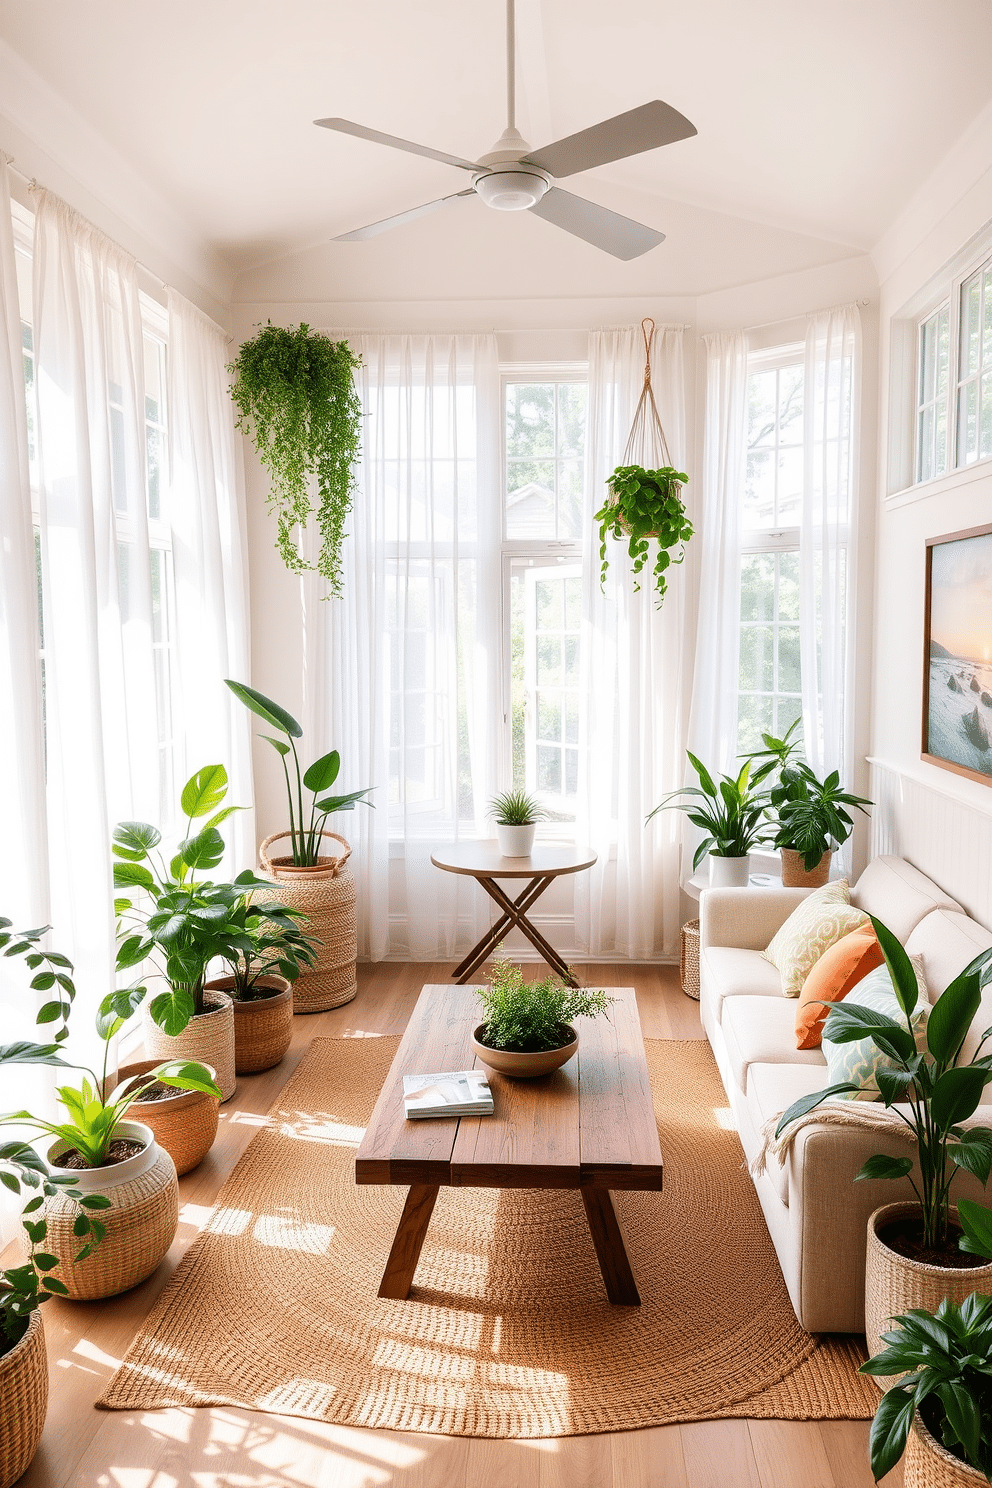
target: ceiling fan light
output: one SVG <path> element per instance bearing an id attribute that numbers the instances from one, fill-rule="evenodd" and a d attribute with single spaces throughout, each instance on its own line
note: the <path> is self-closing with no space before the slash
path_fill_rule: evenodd
<path id="1" fill-rule="evenodd" d="M 486 205 L 502 211 L 515 211 L 528 210 L 539 202 L 551 184 L 547 177 L 532 171 L 516 169 L 512 170 L 494 170 L 479 177 L 475 183 L 476 192 Z"/>

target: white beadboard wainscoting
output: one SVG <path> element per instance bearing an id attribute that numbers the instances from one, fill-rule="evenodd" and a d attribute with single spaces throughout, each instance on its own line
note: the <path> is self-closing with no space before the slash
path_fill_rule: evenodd
<path id="1" fill-rule="evenodd" d="M 893 854 L 905 858 L 957 900 L 972 917 L 992 928 L 992 788 L 963 780 L 959 783 L 968 794 L 956 793 L 954 783 L 945 788 L 879 759 L 869 759 L 871 770 L 870 794 L 875 803 L 872 815 L 872 855 Z"/>

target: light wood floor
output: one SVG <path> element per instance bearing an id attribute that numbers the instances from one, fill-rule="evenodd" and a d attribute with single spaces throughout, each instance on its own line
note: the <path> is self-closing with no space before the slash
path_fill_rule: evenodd
<path id="1" fill-rule="evenodd" d="M 199 1230 L 225 1178 L 314 1036 L 368 1036 L 402 1032 L 423 983 L 448 980 L 451 964 L 386 964 L 359 967 L 359 997 L 334 1012 L 295 1019 L 293 1047 L 279 1068 L 240 1079 L 235 1097 L 222 1107 L 219 1138 L 199 1169 L 181 1180 L 180 1231 L 167 1259 L 148 1282 L 121 1297 L 100 1303 L 53 1302 L 44 1309 L 52 1380 L 48 1418 L 39 1454 L 21 1482 L 22 1488 L 348 1488 L 687 1488 L 871 1488 L 866 1423 L 826 1422 L 725 1421 L 547 1441 L 509 1442 L 346 1428 L 232 1408 L 134 1413 L 97 1411 L 93 1405 L 188 1244 Z M 701 1038 L 697 1005 L 681 994 L 674 967 L 591 965 L 581 978 L 592 985 L 635 985 L 645 1037 Z M 901 1469 L 884 1480 L 885 1488 L 902 1488 Z"/>

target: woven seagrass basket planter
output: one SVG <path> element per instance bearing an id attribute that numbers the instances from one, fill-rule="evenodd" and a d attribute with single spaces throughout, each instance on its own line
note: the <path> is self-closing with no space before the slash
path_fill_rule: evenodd
<path id="1" fill-rule="evenodd" d="M 686 922 L 681 928 L 680 957 L 680 972 L 681 986 L 685 995 L 698 1002 L 700 997 L 699 945 L 700 941 L 700 922 L 698 918 Z"/>
<path id="2" fill-rule="evenodd" d="M 192 1018 L 186 1028 L 175 1037 L 165 1033 L 151 1018 L 146 1000 L 143 1015 L 144 1050 L 158 1062 L 168 1059 L 187 1059 L 211 1066 L 215 1072 L 215 1080 L 222 1092 L 222 1101 L 227 1101 L 235 1094 L 236 1084 L 233 1005 L 231 998 L 221 991 L 211 991 L 204 994 L 205 1012 Z"/>
<path id="3" fill-rule="evenodd" d="M 63 1264 L 58 1273 L 74 1300 L 92 1300 L 114 1296 L 139 1284 L 152 1274 L 170 1248 L 178 1226 L 178 1182 L 173 1159 L 157 1145 L 150 1129 L 139 1122 L 124 1120 L 118 1127 L 119 1136 L 147 1144 L 139 1154 L 112 1166 L 70 1172 L 75 1186 L 85 1194 L 104 1194 L 111 1206 L 98 1212 L 107 1234 L 83 1262 Z M 46 1243 L 55 1255 L 73 1257 L 81 1245 L 72 1230 L 78 1211 L 74 1202 L 60 1195 L 46 1200 L 44 1214 L 48 1228 Z M 55 1167 L 52 1160 L 70 1146 L 61 1139 L 50 1146 L 46 1158 L 53 1171 L 64 1175 L 68 1170 Z"/>
<path id="4" fill-rule="evenodd" d="M 829 879 L 832 856 L 832 852 L 825 852 L 812 870 L 805 869 L 803 854 L 790 849 L 780 848 L 782 871 L 782 882 L 784 887 L 815 888 L 825 885 Z"/>
<path id="5" fill-rule="evenodd" d="M 36 1309 L 31 1315 L 27 1331 L 14 1348 L 0 1357 L 0 1488 L 10 1488 L 23 1474 L 34 1457 L 44 1429 L 48 1397 L 49 1373 L 41 1311 Z"/>
<path id="6" fill-rule="evenodd" d="M 355 882 L 347 863 L 352 849 L 344 838 L 325 830 L 321 835 L 336 840 L 344 849 L 339 857 L 321 857 L 313 868 L 295 868 L 290 857 L 269 857 L 268 850 L 277 839 L 290 836 L 287 832 L 273 834 L 264 840 L 259 849 L 261 874 L 279 886 L 270 897 L 306 915 L 308 933 L 320 939 L 315 966 L 301 975 L 293 987 L 293 1013 L 310 1013 L 328 1010 L 349 1003 L 357 994 L 357 927 Z"/>
<path id="7" fill-rule="evenodd" d="M 167 1152 L 175 1164 L 179 1177 L 197 1166 L 209 1150 L 216 1136 L 218 1125 L 219 1103 L 217 1098 L 198 1091 L 176 1091 L 164 1099 L 135 1101 L 128 1108 L 130 1118 L 150 1127 L 159 1146 Z M 158 1058 L 129 1063 L 118 1070 L 117 1083 L 146 1073 L 161 1063 Z"/>
<path id="8" fill-rule="evenodd" d="M 917 1416 L 914 1420 L 903 1459 L 904 1488 L 974 1488 L 980 1484 L 987 1484 L 988 1480 L 982 1472 L 968 1465 L 947 1451 L 933 1436 Z"/>
<path id="9" fill-rule="evenodd" d="M 293 994 L 292 983 L 277 973 L 258 977 L 256 985 L 271 990 L 271 996 L 249 1000 L 234 999 L 235 1051 L 235 1068 L 238 1075 L 260 1072 L 278 1064 L 287 1052 L 292 1038 Z M 206 987 L 230 993 L 235 984 L 234 975 L 211 979 Z"/>
<path id="10" fill-rule="evenodd" d="M 901 1201 L 879 1207 L 869 1218 L 867 1230 L 865 1309 L 866 1337 L 869 1357 L 874 1357 L 885 1348 L 881 1335 L 891 1327 L 890 1319 L 916 1307 L 933 1312 L 945 1298 L 959 1305 L 970 1293 L 992 1294 L 992 1263 L 982 1263 L 973 1267 L 957 1268 L 931 1265 L 905 1257 L 892 1250 L 879 1238 L 878 1230 L 899 1219 L 920 1213 L 917 1201 Z M 897 1382 L 897 1377 L 878 1378 L 876 1382 L 884 1392 Z M 956 1221 L 957 1211 L 951 1206 L 951 1217 Z"/>

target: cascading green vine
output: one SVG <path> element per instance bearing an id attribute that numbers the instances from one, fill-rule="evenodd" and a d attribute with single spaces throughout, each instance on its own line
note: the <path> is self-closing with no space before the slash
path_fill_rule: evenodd
<path id="1" fill-rule="evenodd" d="M 656 606 L 660 608 L 667 589 L 667 571 L 671 564 L 682 562 L 685 544 L 694 532 L 679 494 L 689 477 L 669 466 L 650 471 L 639 465 L 618 466 L 607 482 L 610 492 L 609 498 L 593 519 L 599 526 L 601 573 L 601 588 L 604 584 L 609 564 L 607 536 L 627 543 L 635 580 L 634 589 L 640 588 L 636 578 L 647 563 L 650 553 L 649 541 L 656 541 L 657 549 L 653 570 L 654 589 L 657 595 Z"/>
<path id="2" fill-rule="evenodd" d="M 237 359 L 228 368 L 235 380 L 230 392 L 238 411 L 237 428 L 251 439 L 273 483 L 267 499 L 277 518 L 277 548 L 291 572 L 317 571 L 327 580 L 329 595 L 342 595 L 341 548 L 355 485 L 354 470 L 359 456 L 362 409 L 352 376 L 362 361 L 345 342 L 336 342 L 302 324 L 297 328 L 276 327 L 269 322 L 240 347 Z M 320 542 L 317 564 L 309 563 L 300 550 L 299 534 L 315 513 Z M 315 477 L 318 496 L 316 507 L 311 498 L 311 482 Z"/>

